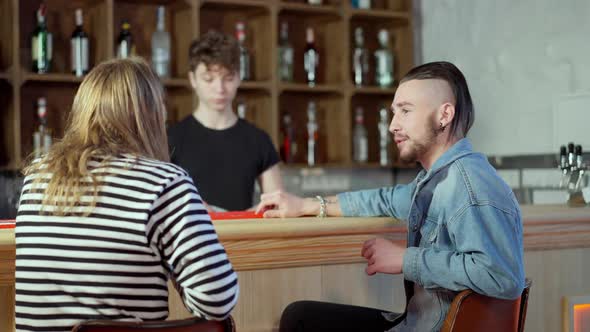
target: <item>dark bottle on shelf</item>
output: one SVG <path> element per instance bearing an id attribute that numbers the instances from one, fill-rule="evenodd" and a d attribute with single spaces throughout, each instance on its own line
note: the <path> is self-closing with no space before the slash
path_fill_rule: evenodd
<path id="1" fill-rule="evenodd" d="M 366 85 L 368 84 L 369 64 L 369 52 L 365 46 L 364 39 L 364 33 L 363 28 L 357 27 L 354 32 L 355 46 L 353 52 L 353 66 L 352 71 L 354 84 L 358 86 Z"/>
<path id="2" fill-rule="evenodd" d="M 392 86 L 394 81 L 394 56 L 392 51 L 389 46 L 389 32 L 385 29 L 381 29 L 378 33 L 379 48 L 374 52 L 375 60 L 375 83 L 379 86 L 385 88 Z"/>
<path id="3" fill-rule="evenodd" d="M 48 31 L 46 21 L 46 5 L 42 2 L 36 13 L 37 21 L 37 25 L 32 36 L 31 43 L 32 71 L 36 73 L 46 73 L 50 71 L 52 56 L 52 34 Z"/>
<path id="4" fill-rule="evenodd" d="M 246 33 L 245 26 L 244 22 L 240 21 L 236 23 L 236 31 L 235 29 L 236 38 L 239 43 L 239 63 L 240 61 L 239 75 L 241 80 L 251 80 L 251 62 L 250 55 L 246 46 Z"/>
<path id="5" fill-rule="evenodd" d="M 76 9 L 75 14 L 76 27 L 71 37 L 71 61 L 72 73 L 78 77 L 87 74 L 89 69 L 89 43 L 88 36 L 83 29 L 83 16 L 82 9 Z"/>
<path id="6" fill-rule="evenodd" d="M 52 140 L 51 131 L 48 126 L 47 115 L 47 103 L 46 98 L 40 97 L 37 101 L 37 113 L 39 124 L 38 128 L 33 134 L 33 149 L 35 158 L 38 158 L 47 153 L 52 144 Z"/>
<path id="7" fill-rule="evenodd" d="M 117 42 L 117 56 L 120 58 L 127 58 L 131 56 L 135 55 L 135 47 L 132 35 L 130 31 L 130 24 L 126 21 L 124 21 L 121 26 L 121 31 L 118 37 Z"/>
<path id="8" fill-rule="evenodd" d="M 279 54 L 278 58 L 279 68 L 279 76 L 281 81 L 288 82 L 293 82 L 293 65 L 294 51 L 292 46 L 289 41 L 288 36 L 288 26 L 287 22 L 282 22 L 280 31 Z"/>
<path id="9" fill-rule="evenodd" d="M 295 131 L 292 119 L 290 114 L 286 114 L 283 116 L 282 131 L 282 139 L 280 151 L 281 157 L 284 163 L 293 163 L 297 152 L 297 143 L 295 137 Z"/>
<path id="10" fill-rule="evenodd" d="M 307 157 L 306 159 L 308 166 L 315 166 L 317 162 L 319 133 L 318 134 L 319 126 L 317 120 L 317 116 L 316 105 L 314 101 L 309 101 L 307 111 Z"/>
<path id="11" fill-rule="evenodd" d="M 306 30 L 306 45 L 304 53 L 304 68 L 306 75 L 306 81 L 309 86 L 315 86 L 317 83 L 317 73 L 319 62 L 319 53 L 315 45 L 315 40 L 314 33 L 313 29 L 308 27 Z"/>

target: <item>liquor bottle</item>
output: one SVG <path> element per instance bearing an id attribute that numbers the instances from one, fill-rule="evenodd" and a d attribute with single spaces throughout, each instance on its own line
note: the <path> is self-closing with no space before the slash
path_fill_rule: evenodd
<path id="1" fill-rule="evenodd" d="M 117 41 L 118 45 L 117 52 L 117 56 L 120 58 L 127 58 L 131 56 L 135 55 L 135 46 L 132 35 L 130 31 L 130 24 L 126 21 L 124 21 L 121 26 L 121 31 L 118 37 Z"/>
<path id="2" fill-rule="evenodd" d="M 237 103 L 236 108 L 236 112 L 239 118 L 242 119 L 246 119 L 246 115 L 247 109 L 246 103 L 242 100 L 239 100 Z"/>
<path id="3" fill-rule="evenodd" d="M 50 70 L 52 58 L 52 34 L 48 31 L 46 21 L 46 4 L 41 3 L 36 13 L 37 19 L 37 26 L 33 33 L 31 41 L 32 71 L 36 73 L 46 73 Z"/>
<path id="4" fill-rule="evenodd" d="M 158 76 L 165 78 L 170 77 L 170 45 L 171 45 L 169 33 L 165 29 L 165 6 L 159 6 L 157 10 L 157 25 L 156 30 L 152 35 L 151 43 L 152 51 L 152 65 L 153 69 Z"/>
<path id="5" fill-rule="evenodd" d="M 304 53 L 304 69 L 306 73 L 306 80 L 309 86 L 315 86 L 317 82 L 317 73 L 319 62 L 319 54 L 315 44 L 314 32 L 313 29 L 308 27 L 306 30 L 306 47 Z"/>
<path id="6" fill-rule="evenodd" d="M 319 135 L 318 134 L 318 124 L 316 118 L 317 114 L 315 102 L 309 100 L 307 111 L 307 162 L 308 166 L 312 166 L 316 165 L 318 152 L 317 153 Z"/>
<path id="7" fill-rule="evenodd" d="M 40 97 L 37 101 L 37 113 L 39 124 L 37 131 L 34 132 L 33 137 L 33 149 L 35 158 L 38 158 L 47 153 L 52 143 L 52 139 L 50 130 L 47 125 L 47 105 L 45 97 Z"/>
<path id="8" fill-rule="evenodd" d="M 364 45 L 364 35 L 363 30 L 360 26 L 355 29 L 355 47 L 353 53 L 353 74 L 354 84 L 358 86 L 364 85 L 368 84 L 369 62 L 369 54 L 367 50 Z"/>
<path id="9" fill-rule="evenodd" d="M 370 9 L 371 7 L 371 0 L 351 0 L 351 5 L 353 8 L 362 9 Z"/>
<path id="10" fill-rule="evenodd" d="M 394 73 L 393 62 L 393 54 L 389 48 L 388 44 L 389 36 L 387 30 L 381 29 L 378 33 L 378 38 L 380 46 L 378 50 L 374 51 L 376 65 L 375 70 L 375 81 L 378 86 L 383 87 L 392 87 L 394 79 L 393 78 Z"/>
<path id="11" fill-rule="evenodd" d="M 281 27 L 280 34 L 278 62 L 279 62 L 279 76 L 281 81 L 288 82 L 293 82 L 293 57 L 294 52 L 293 48 L 288 39 L 288 26 L 287 22 L 282 22 Z"/>
<path id="12" fill-rule="evenodd" d="M 290 113 L 283 116 L 282 127 L 282 139 L 280 151 L 282 160 L 286 163 L 293 163 L 297 152 L 297 143 L 295 137 L 295 130 Z"/>
<path id="13" fill-rule="evenodd" d="M 389 146 L 391 139 L 389 131 L 389 121 L 388 116 L 389 110 L 383 105 L 379 111 L 378 134 L 379 132 L 379 162 L 381 166 L 388 166 L 390 163 L 390 157 Z"/>
<path id="14" fill-rule="evenodd" d="M 88 36 L 83 29 L 83 14 L 82 9 L 76 9 L 75 14 L 75 19 L 76 27 L 71 37 L 71 68 L 73 74 L 79 77 L 88 73 L 89 67 L 89 47 Z"/>
<path id="15" fill-rule="evenodd" d="M 367 131 L 364 124 L 364 119 L 363 108 L 359 106 L 355 111 L 355 125 L 353 129 L 353 160 L 358 163 L 366 163 L 368 160 L 368 140 Z"/>
<path id="16" fill-rule="evenodd" d="M 240 48 L 239 57 L 240 67 L 239 71 L 239 75 L 241 80 L 251 80 L 250 65 L 250 55 L 245 45 L 246 35 L 244 22 L 240 21 L 236 23 L 236 39 L 238 40 Z"/>

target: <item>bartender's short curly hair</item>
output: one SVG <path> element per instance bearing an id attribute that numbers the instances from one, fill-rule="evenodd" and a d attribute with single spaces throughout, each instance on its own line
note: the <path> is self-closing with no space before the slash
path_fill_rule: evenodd
<path id="1" fill-rule="evenodd" d="M 201 62 L 206 66 L 218 65 L 226 69 L 231 72 L 237 72 L 239 69 L 239 45 L 236 39 L 231 36 L 227 35 L 215 30 L 210 30 L 195 41 L 192 42 L 189 50 L 189 60 L 190 70 L 194 71 Z"/>

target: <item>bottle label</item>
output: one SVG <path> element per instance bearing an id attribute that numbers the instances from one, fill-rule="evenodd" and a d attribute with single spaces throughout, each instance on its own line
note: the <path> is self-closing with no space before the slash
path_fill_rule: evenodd
<path id="1" fill-rule="evenodd" d="M 292 81 L 293 59 L 293 48 L 280 48 L 279 66 L 279 70 L 281 77 L 282 81 Z"/>
<path id="2" fill-rule="evenodd" d="M 82 76 L 89 68 L 89 61 L 88 38 L 83 38 L 77 37 L 71 39 L 71 66 L 72 72 L 78 76 Z"/>
<path id="3" fill-rule="evenodd" d="M 118 57 L 121 58 L 127 58 L 130 56 L 129 43 L 125 40 L 124 40 L 119 44 L 118 51 Z"/>
<path id="4" fill-rule="evenodd" d="M 371 0 L 358 0 L 358 7 L 362 9 L 370 9 L 371 7 Z"/>
<path id="5" fill-rule="evenodd" d="M 376 54 L 376 80 L 378 85 L 383 86 L 390 86 L 393 82 L 393 60 L 391 56 L 384 51 L 378 51 Z"/>
<path id="6" fill-rule="evenodd" d="M 161 77 L 169 77 L 169 64 L 170 58 L 168 50 L 165 48 L 159 47 L 155 47 L 152 51 L 152 59 L 153 67 L 157 75 Z"/>
<path id="7" fill-rule="evenodd" d="M 38 58 L 38 40 L 37 36 L 33 36 L 32 40 L 31 57 L 34 62 L 36 62 Z"/>
<path id="8" fill-rule="evenodd" d="M 37 69 L 37 71 L 44 72 L 48 70 L 49 62 L 51 61 L 52 47 L 52 35 L 46 32 L 42 32 L 32 38 L 31 51 L 31 57 L 33 62 L 35 62 Z"/>
<path id="9" fill-rule="evenodd" d="M 310 83 L 315 83 L 316 81 L 316 68 L 318 67 L 319 57 L 318 53 L 315 50 L 311 49 L 305 53 L 304 58 L 304 68 L 307 73 L 307 81 Z"/>

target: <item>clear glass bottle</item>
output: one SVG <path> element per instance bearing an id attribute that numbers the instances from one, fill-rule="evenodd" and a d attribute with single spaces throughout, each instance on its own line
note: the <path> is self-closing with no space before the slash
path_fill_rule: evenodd
<path id="1" fill-rule="evenodd" d="M 389 39 L 389 34 L 387 30 L 382 29 L 378 32 L 379 48 L 374 52 L 375 58 L 375 82 L 378 86 L 383 87 L 392 87 L 394 80 L 394 63 L 393 54 L 389 47 L 388 43 Z"/>
<path id="2" fill-rule="evenodd" d="M 367 85 L 369 80 L 368 78 L 369 70 L 369 54 L 368 50 L 364 47 L 364 33 L 362 27 L 357 27 L 355 30 L 355 47 L 353 53 L 353 78 L 354 84 L 358 86 Z"/>
<path id="3" fill-rule="evenodd" d="M 235 31 L 236 35 L 236 39 L 238 40 L 240 47 L 239 60 L 240 64 L 239 75 L 241 80 L 251 80 L 251 71 L 250 67 L 251 63 L 250 55 L 247 49 L 245 44 L 246 38 L 245 24 L 240 21 L 236 23 Z"/>
<path id="4" fill-rule="evenodd" d="M 282 120 L 282 140 L 280 149 L 281 157 L 284 163 L 293 163 L 297 152 L 297 144 L 295 136 L 295 130 L 292 119 L 290 114 L 284 114 Z"/>
<path id="5" fill-rule="evenodd" d="M 378 131 L 379 135 L 379 162 L 381 166 L 389 166 L 391 158 L 389 148 L 391 140 L 389 129 L 389 119 L 388 117 L 389 111 L 386 106 L 382 106 L 379 111 Z"/>
<path id="6" fill-rule="evenodd" d="M 307 162 L 308 166 L 313 166 L 317 163 L 318 149 L 318 140 L 319 136 L 318 131 L 317 114 L 316 105 L 314 101 L 309 101 L 307 111 Z"/>
<path id="7" fill-rule="evenodd" d="M 288 38 L 288 26 L 287 22 L 282 22 L 281 27 L 280 34 L 278 62 L 279 64 L 279 76 L 281 81 L 288 82 L 293 82 L 293 67 L 294 51 L 292 46 Z"/>
<path id="8" fill-rule="evenodd" d="M 364 112 L 363 108 L 359 106 L 355 111 L 355 125 L 353 129 L 353 160 L 358 163 L 366 163 L 368 160 L 368 137 L 367 130 L 364 123 Z"/>
<path id="9" fill-rule="evenodd" d="M 121 26 L 121 30 L 117 40 L 117 56 L 120 58 L 127 58 L 131 56 L 135 55 L 135 46 L 132 35 L 130 31 L 131 25 L 126 21 L 124 21 Z"/>
<path id="10" fill-rule="evenodd" d="M 71 70 L 74 75 L 79 77 L 88 73 L 89 67 L 89 41 L 88 36 L 83 29 L 83 14 L 82 9 L 76 9 L 75 14 L 75 18 L 76 28 L 72 34 L 70 43 L 71 47 Z"/>
<path id="11" fill-rule="evenodd" d="M 370 9 L 371 7 L 371 0 L 351 0 L 351 4 L 352 8 L 363 9 Z"/>
<path id="12" fill-rule="evenodd" d="M 36 13 L 37 21 L 37 25 L 32 35 L 31 42 L 32 72 L 37 73 L 46 73 L 50 71 L 52 59 L 52 34 L 48 31 L 46 21 L 46 12 L 47 8 L 45 4 L 41 3 Z"/>
<path id="13" fill-rule="evenodd" d="M 237 104 L 236 105 L 236 112 L 239 118 L 242 119 L 246 119 L 247 107 L 246 103 L 242 100 L 238 100 Z"/>
<path id="14" fill-rule="evenodd" d="M 37 101 L 37 114 L 39 125 L 37 129 L 33 135 L 33 149 L 35 158 L 38 158 L 47 153 L 52 143 L 51 131 L 48 126 L 47 115 L 47 103 L 46 98 L 40 97 Z"/>
<path id="15" fill-rule="evenodd" d="M 358 8 L 363 9 L 371 9 L 371 0 L 358 0 Z"/>
<path id="16" fill-rule="evenodd" d="M 304 68 L 306 75 L 306 81 L 309 86 L 315 86 L 317 83 L 317 73 L 319 62 L 319 54 L 317 49 L 315 45 L 315 41 L 314 32 L 312 28 L 308 27 L 306 30 L 306 45 L 304 53 Z"/>
<path id="17" fill-rule="evenodd" d="M 170 51 L 171 47 L 170 34 L 165 29 L 165 6 L 159 6 L 157 10 L 157 25 L 156 30 L 152 35 L 151 43 L 152 51 L 152 66 L 155 72 L 159 77 L 166 78 L 170 77 Z"/>

